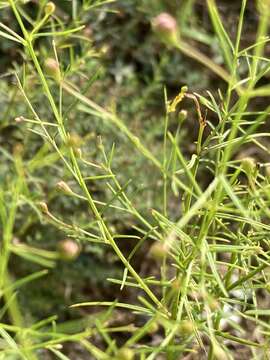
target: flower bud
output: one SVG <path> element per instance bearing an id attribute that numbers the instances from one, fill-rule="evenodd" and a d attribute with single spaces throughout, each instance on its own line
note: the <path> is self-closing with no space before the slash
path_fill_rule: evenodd
<path id="1" fill-rule="evenodd" d="M 128 348 L 122 348 L 122 350 L 121 348 L 117 354 L 117 360 L 133 360 L 135 357 L 134 351 Z"/>
<path id="2" fill-rule="evenodd" d="M 192 321 L 188 320 L 183 320 L 179 325 L 179 331 L 182 336 L 187 336 L 191 335 L 194 331 L 194 327 Z"/>
<path id="3" fill-rule="evenodd" d="M 110 50 L 110 46 L 108 44 L 104 44 L 100 49 L 100 54 L 104 56 L 108 54 Z"/>
<path id="4" fill-rule="evenodd" d="M 159 329 L 159 325 L 157 321 L 154 321 L 149 325 L 147 333 L 152 335 L 152 334 L 156 333 Z"/>
<path id="5" fill-rule="evenodd" d="M 170 45 L 176 46 L 178 44 L 179 38 L 177 23 L 174 17 L 167 13 L 162 13 L 153 19 L 152 24 L 154 32 L 156 33 L 165 44 Z"/>
<path id="6" fill-rule="evenodd" d="M 50 214 L 49 213 L 48 207 L 46 203 L 42 201 L 43 202 L 39 202 L 38 205 L 42 213 L 46 214 Z"/>
<path id="7" fill-rule="evenodd" d="M 79 256 L 80 252 L 80 247 L 78 243 L 70 239 L 66 239 L 59 242 L 58 247 L 60 255 L 63 260 L 68 260 L 66 261 L 74 260 Z"/>
<path id="8" fill-rule="evenodd" d="M 181 110 L 178 115 L 178 119 L 181 124 L 184 120 L 186 120 L 187 116 L 188 115 L 187 110 Z"/>
<path id="9" fill-rule="evenodd" d="M 93 34 L 93 30 L 90 25 L 89 25 L 85 27 L 83 31 L 83 35 L 88 38 L 91 38 Z"/>
<path id="10" fill-rule="evenodd" d="M 248 177 L 252 177 L 254 174 L 256 170 L 256 163 L 254 159 L 255 158 L 250 157 L 246 157 L 241 160 L 241 165 L 243 169 Z"/>
<path id="11" fill-rule="evenodd" d="M 75 156 L 80 159 L 82 159 L 82 150 L 79 148 L 75 148 L 74 151 Z"/>
<path id="12" fill-rule="evenodd" d="M 67 145 L 73 148 L 74 149 L 75 149 L 79 148 L 82 143 L 83 143 L 83 139 L 76 133 L 70 133 L 72 134 L 68 134 Z"/>
<path id="13" fill-rule="evenodd" d="M 18 123 L 20 123 L 24 121 L 25 120 L 23 116 L 19 116 L 15 118 L 15 122 Z"/>
<path id="14" fill-rule="evenodd" d="M 61 74 L 58 62 L 54 59 L 52 58 L 47 58 L 45 61 L 44 66 L 46 73 L 53 78 L 58 82 L 62 81 L 61 80 Z"/>
<path id="15" fill-rule="evenodd" d="M 223 360 L 228 360 L 229 358 L 226 353 L 219 344 L 215 343 L 214 345 L 213 343 L 213 353 L 216 359 Z"/>
<path id="16" fill-rule="evenodd" d="M 214 312 L 218 310 L 219 308 L 219 303 L 217 299 L 216 299 L 212 296 L 208 294 L 207 297 L 208 304 L 211 311 Z"/>
<path id="17" fill-rule="evenodd" d="M 47 3 L 44 8 L 44 11 L 47 16 L 49 16 L 55 12 L 56 7 L 54 3 L 50 1 L 50 2 Z"/>
<path id="18" fill-rule="evenodd" d="M 163 243 L 159 242 L 155 242 L 151 247 L 149 251 L 149 256 L 158 261 L 161 261 L 166 255 L 168 251 L 167 246 Z"/>
<path id="19" fill-rule="evenodd" d="M 62 181 L 59 181 L 56 185 L 57 190 L 58 190 L 65 193 L 66 194 L 72 195 L 73 193 L 73 192 L 69 186 L 68 186 L 66 182 Z"/>

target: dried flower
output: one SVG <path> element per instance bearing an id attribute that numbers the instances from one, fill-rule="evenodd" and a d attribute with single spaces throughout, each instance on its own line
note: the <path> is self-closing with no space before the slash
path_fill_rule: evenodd
<path id="1" fill-rule="evenodd" d="M 63 260 L 73 260 L 77 258 L 80 253 L 80 249 L 81 251 L 79 244 L 73 240 L 69 239 L 66 239 L 59 242 L 58 247 L 60 255 Z"/>
<path id="2" fill-rule="evenodd" d="M 174 46 L 178 44 L 179 38 L 177 23 L 174 17 L 167 13 L 162 13 L 153 19 L 152 23 L 153 29 L 163 42 L 169 45 L 173 45 Z"/>

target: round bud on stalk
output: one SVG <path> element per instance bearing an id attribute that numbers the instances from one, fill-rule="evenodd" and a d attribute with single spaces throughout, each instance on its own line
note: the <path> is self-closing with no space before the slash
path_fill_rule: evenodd
<path id="1" fill-rule="evenodd" d="M 253 177 L 255 173 L 256 169 L 256 162 L 254 158 L 250 157 L 246 157 L 241 160 L 241 165 L 243 169 L 248 177 Z"/>
<path id="2" fill-rule="evenodd" d="M 164 260 L 163 259 L 166 255 L 168 251 L 167 247 L 164 243 L 156 242 L 150 247 L 149 253 L 150 257 L 158 261 Z"/>
<path id="3" fill-rule="evenodd" d="M 212 296 L 208 294 L 207 299 L 210 310 L 213 312 L 217 311 L 219 308 L 219 303 L 217 299 L 216 299 Z"/>
<path id="4" fill-rule="evenodd" d="M 66 182 L 62 181 L 59 181 L 56 185 L 57 190 L 58 190 L 65 193 L 66 194 L 72 195 L 73 193 L 73 192 L 69 186 L 68 186 Z"/>
<path id="5" fill-rule="evenodd" d="M 75 156 L 80 159 L 82 159 L 82 150 L 79 148 L 75 148 L 74 151 Z"/>
<path id="6" fill-rule="evenodd" d="M 159 329 L 159 325 L 157 321 L 154 321 L 149 325 L 147 333 L 152 335 L 152 334 L 156 333 Z"/>
<path id="7" fill-rule="evenodd" d="M 179 38 L 179 34 L 178 30 L 177 23 L 174 17 L 167 13 L 162 13 L 155 17 L 152 21 L 152 26 L 154 31 L 160 38 L 165 44 L 175 46 L 178 44 Z"/>
<path id="8" fill-rule="evenodd" d="M 181 110 L 178 115 L 178 119 L 181 124 L 184 120 L 186 120 L 188 114 L 187 110 Z"/>
<path id="9" fill-rule="evenodd" d="M 49 212 L 47 204 L 43 201 L 41 202 L 39 202 L 38 205 L 42 213 L 47 214 L 49 214 Z"/>
<path id="10" fill-rule="evenodd" d="M 93 34 L 93 30 L 90 25 L 89 25 L 85 27 L 83 31 L 83 35 L 88 38 L 91 38 Z"/>
<path id="11" fill-rule="evenodd" d="M 78 243 L 70 239 L 66 239 L 59 242 L 58 247 L 61 259 L 69 261 L 74 260 L 79 256 L 80 252 L 80 247 Z"/>
<path id="12" fill-rule="evenodd" d="M 24 121 L 25 120 L 23 116 L 18 116 L 20 117 L 16 117 L 15 120 L 16 123 L 20 123 Z"/>
<path id="13" fill-rule="evenodd" d="M 110 46 L 108 44 L 104 44 L 100 49 L 100 54 L 104 56 L 108 54 L 110 50 Z"/>
<path id="14" fill-rule="evenodd" d="M 80 147 L 81 144 L 82 146 L 83 140 L 77 133 L 70 133 L 72 134 L 68 134 L 67 143 L 67 145 L 73 148 L 74 149 L 76 149 Z"/>
<path id="15" fill-rule="evenodd" d="M 54 78 L 55 81 L 60 82 L 61 80 L 61 74 L 58 62 L 55 59 L 51 58 L 47 58 L 45 61 L 44 66 L 46 73 L 53 78 Z"/>
<path id="16" fill-rule="evenodd" d="M 121 348 L 117 354 L 117 358 L 115 359 L 120 360 L 133 360 L 135 357 L 134 351 L 128 348 L 122 348 L 122 350 Z"/>
<path id="17" fill-rule="evenodd" d="M 191 335 L 194 331 L 194 327 L 192 321 L 188 320 L 183 320 L 179 325 L 179 331 L 182 336 L 187 336 Z"/>
<path id="18" fill-rule="evenodd" d="M 214 345 L 213 343 L 213 353 L 216 359 L 223 360 L 228 360 L 229 358 L 226 353 L 219 344 L 215 343 Z"/>
<path id="19" fill-rule="evenodd" d="M 56 7 L 54 3 L 50 1 L 50 2 L 47 3 L 44 8 L 44 11 L 47 16 L 49 16 L 55 12 Z"/>

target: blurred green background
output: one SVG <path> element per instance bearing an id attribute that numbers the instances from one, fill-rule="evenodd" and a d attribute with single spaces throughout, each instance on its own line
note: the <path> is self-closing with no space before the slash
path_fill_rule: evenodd
<path id="1" fill-rule="evenodd" d="M 173 98 L 185 84 L 191 90 L 205 95 L 207 90 L 216 92 L 218 88 L 223 89 L 225 85 L 215 75 L 188 57 L 162 44 L 151 30 L 151 19 L 164 10 L 176 16 L 182 37 L 213 59 L 218 64 L 223 65 L 218 43 L 211 26 L 204 0 L 121 0 L 99 6 L 87 7 L 87 1 L 64 1 L 56 1 L 56 17 L 59 27 L 71 28 L 84 24 L 86 28 L 73 36 L 56 38 L 55 43 L 66 79 L 77 86 L 83 93 L 108 109 L 116 111 L 125 123 L 158 158 L 162 158 L 165 106 L 164 91 L 166 87 L 169 99 Z M 58 218 L 68 223 L 81 225 L 87 228 L 89 220 L 89 213 L 86 205 L 83 201 L 65 196 L 57 191 L 56 184 L 63 179 L 76 191 L 76 185 L 60 164 L 59 158 L 50 152 L 49 148 L 38 135 L 28 130 L 26 124 L 13 121 L 16 117 L 29 115 L 29 111 L 15 84 L 14 69 L 21 71 L 25 59 L 20 46 L 2 38 L 0 45 L 0 104 L 1 108 L 0 129 L 0 185 L 5 191 L 5 202 L 10 200 L 9 185 L 15 172 L 11 155 L 19 152 L 28 171 L 29 199 L 34 203 L 45 200 L 51 212 Z M 73 262 L 57 260 L 46 277 L 26 285 L 18 295 L 27 319 L 31 322 L 57 313 L 61 321 L 77 318 L 80 311 L 69 310 L 67 306 L 80 301 L 126 299 L 133 296 L 131 290 L 120 292 L 116 286 L 105 280 L 110 277 L 121 277 L 122 265 L 109 248 L 83 242 L 80 256 Z M 79 110 L 71 95 L 64 94 L 63 100 L 66 125 L 72 135 L 72 141 L 93 161 L 98 163 L 102 158 L 98 143 L 99 135 L 108 153 L 115 143 L 115 150 L 112 164 L 113 170 L 135 206 L 146 219 L 150 219 L 150 208 L 160 209 L 162 205 L 162 178 L 156 169 L 142 157 L 115 127 Z M 64 231 L 48 221 L 30 206 L 25 203 L 17 214 L 14 242 L 53 251 L 57 250 L 57 244 L 67 236 Z M 25 89 L 32 103 L 47 122 L 53 119 L 34 71 L 29 65 L 25 70 Z M 198 124 L 193 103 L 185 102 L 183 106 L 189 113 L 178 137 L 185 155 L 189 156 L 194 150 Z M 121 215 L 115 211 L 106 211 L 104 215 L 114 233 L 137 234 L 135 227 L 140 225 L 129 214 Z M 241 1 L 220 1 L 218 5 L 226 28 L 234 37 Z M 10 269 L 13 277 L 18 278 L 43 268 L 38 264 L 28 259 L 14 255 L 11 260 Z M 249 0 L 243 42 L 250 43 L 253 39 L 257 15 L 253 1 Z M 113 194 L 104 184 L 107 180 L 89 182 L 89 188 L 98 201 L 109 202 Z M 51 39 L 39 38 L 35 45 L 41 60 L 54 56 Z M 150 266 L 155 273 L 155 263 L 147 256 L 138 255 L 134 265 L 140 273 L 147 274 Z M 0 21 L 20 33 L 13 16 L 7 7 L 0 12 Z M 172 218 L 178 218 L 180 209 L 177 197 L 171 194 L 169 211 Z M 24 8 L 26 18 L 34 17 L 38 10 L 37 1 L 29 1 Z M 133 239 L 123 239 L 123 251 L 128 252 L 134 244 Z M 177 114 L 170 122 L 170 129 L 177 129 L 179 121 Z M 150 244 L 146 243 L 141 250 L 141 255 L 147 254 Z M 51 86 L 56 98 L 60 95 L 52 80 Z M 201 173 L 202 183 L 209 181 Z M 95 168 L 91 168 L 91 175 L 95 175 Z M 85 173 L 90 174 L 86 166 Z M 91 3 L 98 5 L 98 1 Z"/>

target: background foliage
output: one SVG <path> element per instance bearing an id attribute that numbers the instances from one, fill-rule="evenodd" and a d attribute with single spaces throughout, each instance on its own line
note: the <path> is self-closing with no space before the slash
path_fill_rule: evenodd
<path id="1" fill-rule="evenodd" d="M 2 323 L 29 326 L 55 314 L 58 321 L 50 320 L 58 333 L 79 334 L 95 324 L 99 329 L 93 343 L 102 349 L 108 347 L 117 359 L 131 359 L 130 353 L 116 355 L 115 344 L 120 348 L 128 338 L 126 328 L 117 332 L 112 341 L 101 328 L 134 324 L 139 327 L 146 323 L 146 314 L 138 320 L 133 313 L 120 310 L 101 311 L 100 307 L 70 308 L 72 304 L 87 301 L 118 301 L 131 304 L 136 302 L 138 294 L 132 286 L 122 289 L 110 279 L 122 279 L 123 265 L 109 246 L 92 243 L 79 229 L 92 233 L 99 239 L 97 223 L 91 220 L 87 202 L 81 196 L 71 196 L 59 189 L 59 181 L 65 181 L 74 193 L 80 194 L 80 187 L 64 165 L 59 155 L 44 138 L 35 123 L 24 120 L 34 118 L 20 89 L 14 71 L 18 74 L 29 103 L 37 110 L 42 121 L 53 123 L 54 117 L 29 52 L 16 42 L 1 37 L 0 48 L 0 103 L 1 107 L 0 136 L 0 157 L 1 216 L 10 224 L 0 231 L 2 238 L 11 238 L 8 271 L 4 282 L 3 309 L 0 313 Z M 148 149 L 160 162 L 164 161 L 164 131 L 166 124 L 166 100 L 174 98 L 183 86 L 188 86 L 189 92 L 199 94 L 209 125 L 204 132 L 203 141 L 208 139 L 211 151 L 206 150 L 195 177 L 203 192 L 214 179 L 219 139 L 214 130 L 219 124 L 218 118 L 223 110 L 223 100 L 220 95 L 226 92 L 227 84 L 207 68 L 170 46 L 165 46 L 152 31 L 151 22 L 154 17 L 165 11 L 174 15 L 182 38 L 222 67 L 227 67 L 218 33 L 214 31 L 206 1 L 184 0 L 59 1 L 55 1 L 56 11 L 42 29 L 43 34 L 34 40 L 35 51 L 44 70 L 47 58 L 54 58 L 56 48 L 62 74 L 67 84 L 72 84 L 77 92 L 90 98 L 114 114 L 118 114 L 125 125 Z M 168 193 L 164 212 L 164 176 L 153 162 L 146 160 L 143 153 L 134 149 L 134 143 L 113 123 L 101 118 L 66 91 L 61 92 L 53 77 L 46 74 L 52 95 L 63 114 L 64 125 L 68 131 L 69 144 L 63 144 L 58 132 L 50 126 L 50 134 L 65 157 L 70 148 L 79 156 L 81 151 L 89 162 L 81 164 L 82 176 L 89 177 L 87 187 L 98 203 L 98 208 L 113 234 L 124 234 L 118 245 L 127 259 L 139 236 L 146 233 L 141 220 L 167 231 L 168 223 L 153 215 L 153 209 L 175 223 L 185 212 L 180 203 L 188 203 L 189 196 L 173 181 L 168 184 Z M 265 224 L 261 227 L 256 223 L 250 231 L 244 222 L 239 224 L 221 217 L 209 232 L 210 244 L 223 236 L 229 243 L 239 231 L 248 249 L 239 262 L 233 257 L 235 267 L 262 265 L 256 257 L 259 245 L 267 250 L 263 261 L 268 261 L 267 238 L 269 211 L 265 209 L 269 201 L 269 195 L 265 195 L 265 204 L 255 203 L 259 192 L 269 185 L 266 175 L 266 165 L 262 165 L 263 169 L 260 188 L 249 191 L 248 175 L 239 175 L 241 182 L 231 185 L 236 196 L 227 196 L 220 205 L 238 215 L 237 210 L 255 210 L 253 220 Z M 171 115 L 167 131 L 177 135 L 176 139 L 186 160 L 196 152 L 200 127 L 196 105 L 188 98 L 180 105 L 187 115 L 184 121 L 178 112 Z M 38 354 L 39 358 L 65 358 L 63 354 L 72 359 L 102 358 L 101 353 L 82 342 L 70 339 L 61 351 L 47 344 Z M 153 254 L 154 235 L 149 233 L 133 260 L 132 265 L 143 278 L 159 277 L 160 263 Z M 227 2 L 219 0 L 216 4 L 225 28 L 232 40 L 236 37 L 242 1 Z M 237 168 L 239 159 L 247 156 L 262 164 L 268 164 L 269 146 L 267 139 L 263 139 L 259 146 L 251 142 L 236 150 L 229 175 Z M 240 47 L 245 48 L 257 41 L 255 29 L 260 22 L 259 12 L 255 2 L 247 2 Z M 15 1 L 28 31 L 42 18 L 46 1 Z M 227 345 L 233 353 L 240 352 L 234 358 L 267 358 L 266 340 L 258 354 L 247 341 L 256 341 L 247 337 L 246 342 Z M 0 22 L 19 35 L 23 34 L 7 1 L 1 1 Z M 58 246 L 68 236 L 80 242 L 80 255 L 71 261 L 64 259 Z M 269 304 L 267 272 L 262 287 L 258 281 L 259 296 L 245 294 L 243 298 L 235 296 L 235 301 L 260 302 L 267 308 Z M 143 341 L 145 346 L 157 346 L 170 327 L 163 324 L 155 331 L 149 331 Z M 263 111 L 267 105 L 264 97 L 257 97 L 249 103 L 249 112 Z M 111 156 L 112 172 L 110 176 L 99 177 L 105 155 Z M 139 216 L 134 216 L 135 211 L 118 212 L 116 208 L 123 207 L 122 192 L 126 195 Z M 238 320 L 232 319 L 233 325 L 229 335 L 240 338 L 246 320 L 238 326 Z M 5 307 L 15 296 L 23 315 L 23 322 L 16 312 L 16 306 L 9 311 Z M 199 222 L 184 228 L 192 236 L 197 237 L 203 224 Z M 249 69 L 248 61 L 239 60 L 238 75 L 245 77 Z M 225 352 L 212 349 L 208 358 L 226 358 Z M 190 328 L 184 322 L 180 338 L 188 339 Z M 218 284 L 214 283 L 210 295 L 214 309 Z M 256 83 L 262 87 L 268 83 L 268 71 Z M 222 257 L 217 252 L 215 260 L 219 265 L 228 258 L 229 251 Z M 227 233 L 222 235 L 214 230 L 224 221 Z M 198 349 L 194 346 L 183 351 L 180 358 L 190 358 L 189 351 Z M 13 343 L 6 332 L 2 333 L 3 345 Z M 27 279 L 12 289 L 13 294 L 9 293 L 10 285 L 20 279 Z M 193 190 L 188 174 L 182 181 Z M 268 125 L 263 123 L 259 130 L 265 134 L 268 130 Z M 51 216 L 40 206 L 40 202 L 47 204 Z M 177 157 L 172 145 L 167 156 Z M 111 190 L 116 188 L 115 173 L 119 184 L 118 193 Z M 187 260 L 189 247 L 181 249 Z M 237 93 L 232 94 L 232 104 L 237 102 Z M 29 274 L 35 274 L 35 281 L 28 281 Z M 170 349 L 165 358 L 174 359 Z M 263 71 L 267 60 L 258 66 Z M 9 359 L 18 359 L 17 355 L 10 355 Z M 264 50 L 267 58 L 268 44 Z M 252 240 L 253 230 L 257 239 Z M 239 205 L 238 196 L 244 203 Z M 229 114 L 233 116 L 233 106 Z"/>

